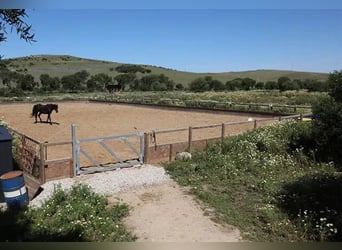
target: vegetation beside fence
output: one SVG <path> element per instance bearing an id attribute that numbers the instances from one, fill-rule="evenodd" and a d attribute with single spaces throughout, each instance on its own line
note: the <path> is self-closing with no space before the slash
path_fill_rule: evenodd
<path id="1" fill-rule="evenodd" d="M 304 116 L 300 114 L 301 115 L 294 115 L 257 119 L 248 121 L 236 122 L 198 126 L 191 126 L 187 128 L 183 128 L 164 130 L 159 130 L 145 133 L 144 145 L 144 163 L 159 163 L 163 161 L 170 161 L 174 159 L 177 152 L 187 151 L 192 152 L 198 150 L 203 150 L 209 146 L 207 145 L 220 141 L 223 143 L 226 138 L 233 135 L 240 134 L 249 130 L 255 129 L 258 127 L 265 126 L 285 119 L 286 120 L 293 119 L 291 120 L 302 121 Z M 172 134 L 176 134 L 175 139 L 170 139 Z M 165 134 L 168 139 L 165 141 Z"/>
<path id="2" fill-rule="evenodd" d="M 217 220 L 239 227 L 245 239 L 256 241 L 342 241 L 342 208 L 340 204 L 342 185 L 341 175 L 336 174 L 336 170 L 333 165 L 315 162 L 315 152 L 310 149 L 310 139 L 311 123 L 307 122 L 300 123 L 287 121 L 260 128 L 238 135 L 226 138 L 223 143 L 210 144 L 206 151 L 198 151 L 193 154 L 192 160 L 165 163 L 168 171 L 180 184 L 190 187 L 190 191 L 208 206 L 207 213 L 214 213 Z"/>
<path id="3" fill-rule="evenodd" d="M 288 91 L 280 92 L 276 90 L 260 91 L 253 91 L 215 92 L 194 93 L 183 91 L 170 91 L 148 92 L 125 92 L 110 94 L 101 92 L 87 93 L 61 93 L 29 94 L 24 96 L 0 97 L 0 102 L 47 102 L 70 101 L 80 101 L 95 100 L 123 103 L 154 104 L 158 105 L 182 107 L 199 107 L 206 108 L 227 109 L 239 111 L 261 111 L 283 113 L 310 113 L 310 106 L 315 103 L 319 97 L 326 96 L 326 93 L 318 92 L 296 91 Z"/>
<path id="4" fill-rule="evenodd" d="M 311 113 L 311 106 L 317 99 L 319 97 L 325 95 L 322 93 L 310 93 L 303 91 L 289 91 L 281 93 L 278 91 L 251 91 L 247 92 L 239 91 L 237 92 L 221 92 L 217 93 L 211 92 L 200 93 L 178 92 L 166 92 L 162 93 L 158 92 L 139 92 L 118 94 L 114 95 L 95 96 L 89 100 L 112 102 L 117 103 L 126 103 L 154 105 L 174 107 L 198 108 L 224 110 L 257 112 L 278 113 L 278 114 L 285 113 Z"/>

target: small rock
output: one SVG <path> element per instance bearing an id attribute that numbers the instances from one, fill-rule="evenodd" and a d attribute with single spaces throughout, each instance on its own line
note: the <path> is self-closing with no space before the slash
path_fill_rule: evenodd
<path id="1" fill-rule="evenodd" d="M 190 160 L 192 157 L 191 153 L 187 152 L 177 152 L 175 158 L 177 160 Z"/>

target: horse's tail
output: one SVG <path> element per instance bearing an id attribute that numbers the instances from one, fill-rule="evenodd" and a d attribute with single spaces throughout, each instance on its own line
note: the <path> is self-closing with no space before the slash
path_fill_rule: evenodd
<path id="1" fill-rule="evenodd" d="M 35 113 L 36 107 L 36 105 L 34 105 L 32 109 L 31 117 L 33 117 Z"/>
<path id="2" fill-rule="evenodd" d="M 35 116 L 38 112 L 38 110 L 39 104 L 35 104 L 32 109 L 31 117 Z"/>

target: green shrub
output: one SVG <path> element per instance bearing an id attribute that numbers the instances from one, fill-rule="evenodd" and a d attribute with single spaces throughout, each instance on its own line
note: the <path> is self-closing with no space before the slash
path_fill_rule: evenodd
<path id="1" fill-rule="evenodd" d="M 39 208 L 30 208 L 21 215 L 17 225 L 23 229 L 22 241 L 93 241 L 97 242 L 102 241 L 133 241 L 137 238 L 127 231 L 122 224 L 123 217 L 127 216 L 129 211 L 127 205 L 123 204 L 116 205 L 112 207 L 108 206 L 106 197 L 95 193 L 86 185 L 80 184 L 75 186 L 69 191 L 65 191 L 58 187 L 56 188 L 53 196 L 49 199 Z"/>
<path id="2" fill-rule="evenodd" d="M 322 175 L 334 173 L 335 169 L 327 164 L 320 164 L 314 161 L 304 152 L 311 152 L 309 141 L 312 125 L 293 121 L 285 121 L 270 126 L 264 127 L 235 136 L 227 138 L 223 144 L 216 144 L 209 146 L 205 152 L 196 152 L 192 160 L 188 162 L 182 162 L 174 161 L 166 165 L 168 172 L 181 184 L 191 187 L 191 192 L 209 206 L 214 208 L 218 218 L 226 223 L 238 226 L 247 239 L 258 241 L 294 241 L 331 240 L 342 239 L 336 234 L 335 227 L 339 224 L 331 218 L 325 226 L 316 224 L 317 220 L 310 220 L 311 224 L 304 223 L 292 214 L 299 214 L 306 209 L 308 213 L 313 214 L 317 213 L 316 209 L 310 210 L 310 206 L 293 206 L 294 211 L 287 208 L 281 200 L 289 199 L 294 191 L 286 187 L 292 183 L 301 182 L 302 178 L 313 174 Z M 320 199 L 316 196 L 302 195 L 302 199 L 315 199 L 328 209 L 333 209 L 330 203 Z M 340 216 L 342 211 L 334 208 Z M 337 198 L 340 194 L 336 192 L 333 197 Z M 310 186 L 315 183 L 302 184 Z M 327 233 L 327 227 L 328 223 L 330 227 Z"/>

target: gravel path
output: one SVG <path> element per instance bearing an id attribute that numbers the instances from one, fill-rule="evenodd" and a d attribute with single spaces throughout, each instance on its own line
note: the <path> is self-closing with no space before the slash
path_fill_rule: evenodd
<path id="1" fill-rule="evenodd" d="M 52 195 L 56 185 L 60 185 L 62 189 L 66 190 L 71 188 L 75 184 L 82 183 L 90 186 L 97 193 L 109 196 L 131 189 L 142 187 L 147 187 L 156 184 L 161 184 L 171 180 L 169 176 L 165 172 L 164 168 L 150 165 L 144 165 L 140 167 L 136 167 L 120 169 L 113 171 L 84 175 L 73 178 L 62 179 L 48 182 L 42 185 L 43 191 L 29 203 L 32 206 L 39 207 L 42 203 L 44 201 Z"/>

